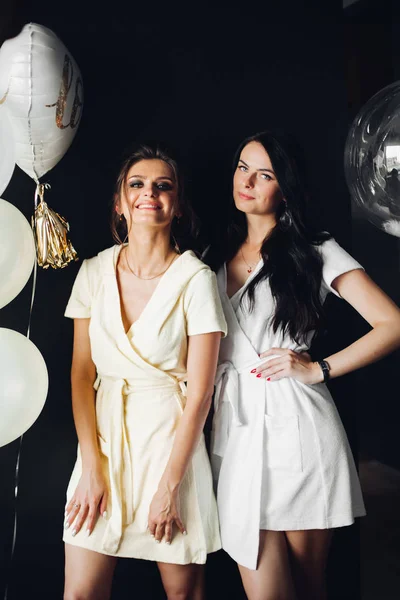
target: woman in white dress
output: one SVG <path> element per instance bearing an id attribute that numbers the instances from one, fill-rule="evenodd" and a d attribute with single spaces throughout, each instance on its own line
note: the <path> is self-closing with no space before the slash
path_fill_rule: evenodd
<path id="1" fill-rule="evenodd" d="M 232 215 L 227 234 L 209 248 L 204 258 L 217 273 L 217 279 L 229 333 L 221 343 L 217 373 L 211 451 L 223 547 L 238 564 L 247 596 L 251 600 L 323 600 L 326 596 L 324 572 L 333 528 L 349 525 L 365 513 L 357 472 L 345 432 L 326 384 L 327 379 L 343 375 L 379 359 L 400 346 L 400 310 L 370 279 L 359 264 L 326 233 L 313 233 L 305 221 L 305 191 L 297 148 L 286 134 L 263 132 L 245 140 L 238 149 L 234 166 Z M 313 362 L 307 352 L 315 332 L 321 326 L 324 300 L 330 291 L 349 302 L 371 326 L 370 332 L 339 352 Z"/>
<path id="2" fill-rule="evenodd" d="M 65 548 L 65 599 L 105 600 L 109 598 L 117 557 L 129 557 L 157 561 L 168 600 L 200 600 L 204 598 L 203 567 L 208 554 L 221 548 L 216 504 L 212 486 L 211 470 L 202 431 L 210 407 L 221 335 L 227 331 L 214 273 L 189 250 L 177 252 L 175 239 L 188 219 L 189 207 L 184 201 L 177 163 L 162 150 L 144 146 L 134 151 L 124 164 L 117 182 L 113 210 L 129 243 L 120 243 L 83 262 L 75 282 L 65 315 L 74 319 L 74 342 L 71 378 L 73 412 L 79 443 L 78 455 L 68 488 L 64 534 Z M 132 598 L 138 595 L 132 582 Z"/>

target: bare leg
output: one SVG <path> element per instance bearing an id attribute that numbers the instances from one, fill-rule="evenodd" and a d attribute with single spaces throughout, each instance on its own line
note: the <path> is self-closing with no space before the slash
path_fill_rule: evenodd
<path id="1" fill-rule="evenodd" d="M 327 561 L 332 535 L 332 530 L 310 530 L 306 531 L 292 531 L 286 532 L 292 571 L 293 580 L 299 600 L 326 600 L 327 596 L 325 574 Z"/>
<path id="2" fill-rule="evenodd" d="M 65 544 L 65 579 L 64 600 L 109 600 L 111 593 L 112 579 L 117 559 L 113 557 L 105 555 L 69 544 Z"/>
<path id="3" fill-rule="evenodd" d="M 262 530 L 260 533 L 260 540 L 258 562 L 257 570 L 251 570 L 245 567 L 238 565 L 248 600 L 294 600 L 295 597 L 291 573 L 285 532 L 269 531 Z"/>
<path id="4" fill-rule="evenodd" d="M 181 565 L 158 562 L 158 566 L 161 576 L 162 581 L 168 600 L 204 600 L 204 566 L 195 564 Z"/>

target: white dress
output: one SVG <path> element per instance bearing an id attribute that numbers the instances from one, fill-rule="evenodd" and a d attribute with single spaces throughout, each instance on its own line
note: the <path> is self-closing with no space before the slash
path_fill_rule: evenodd
<path id="1" fill-rule="evenodd" d="M 171 452 L 176 432 L 186 401 L 187 360 L 188 336 L 217 331 L 226 332 L 226 324 L 218 293 L 215 274 L 189 250 L 177 258 L 160 279 L 156 288 L 141 314 L 126 334 L 123 326 L 116 274 L 116 265 L 121 246 L 114 246 L 83 263 L 76 279 L 65 314 L 71 318 L 90 318 L 89 330 L 92 358 L 97 368 L 96 393 L 96 423 L 103 470 L 109 491 L 106 519 L 99 516 L 90 537 L 85 536 L 85 526 L 73 538 L 71 529 L 64 530 L 64 542 L 113 556 L 138 558 L 176 564 L 205 563 L 207 554 L 221 548 L 216 502 L 212 486 L 211 470 L 203 434 L 193 455 L 180 488 L 181 517 L 188 533 L 184 537 L 175 527 L 171 545 L 155 543 L 147 529 L 149 508 Z M 82 472 L 80 449 L 67 491 L 67 503 L 74 493 Z"/>
<path id="2" fill-rule="evenodd" d="M 313 334 L 302 347 L 280 331 L 274 333 L 269 323 L 273 314 L 274 304 L 268 279 L 256 286 L 254 310 L 250 312 L 239 303 L 243 291 L 262 266 L 261 260 L 244 285 L 230 300 L 226 292 L 226 267 L 222 267 L 216 276 L 228 327 L 228 336 L 222 340 L 216 380 L 215 407 L 212 434 L 211 455 L 214 479 L 217 486 L 217 499 L 223 547 L 240 565 L 256 570 L 260 529 L 284 531 L 333 528 L 348 525 L 365 512 L 358 476 L 345 431 L 332 398 L 325 384 L 306 385 L 290 377 L 271 383 L 249 372 L 264 361 L 257 355 L 273 347 L 289 348 L 295 351 L 308 350 Z M 362 267 L 331 238 L 318 247 L 323 259 L 323 276 L 321 295 L 323 302 L 329 292 L 337 294 L 330 284 L 341 273 Z"/>

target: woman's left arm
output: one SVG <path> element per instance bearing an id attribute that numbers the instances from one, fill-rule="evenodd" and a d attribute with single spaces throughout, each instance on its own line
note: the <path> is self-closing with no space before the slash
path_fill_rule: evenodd
<path id="1" fill-rule="evenodd" d="M 173 524 L 175 523 L 182 533 L 186 533 L 185 526 L 180 519 L 179 498 L 179 489 L 193 454 L 198 444 L 211 404 L 221 335 L 221 331 L 211 333 L 189 336 L 187 370 L 188 376 L 186 404 L 178 426 L 170 456 L 156 493 L 151 503 L 148 521 L 149 531 L 159 543 L 164 536 L 166 544 L 171 542 Z"/>
<path id="2" fill-rule="evenodd" d="M 340 376 L 365 366 L 380 359 L 400 347 L 400 309 L 370 278 L 363 270 L 357 269 L 339 275 L 330 285 L 371 325 L 372 330 L 342 350 L 325 358 L 330 368 L 329 374 L 331 378 Z M 271 381 L 280 379 L 284 377 L 292 377 L 306 384 L 318 383 L 323 381 L 323 374 L 319 364 L 311 361 L 309 355 L 276 348 L 263 353 L 262 357 L 279 354 L 279 358 L 272 359 L 260 367 L 263 376 Z"/>
<path id="3" fill-rule="evenodd" d="M 400 309 L 370 278 L 363 270 L 357 269 L 338 276 L 331 285 L 371 326 L 372 330 L 341 351 L 326 358 L 330 368 L 330 377 L 340 376 L 367 365 L 380 359 L 400 347 Z"/>

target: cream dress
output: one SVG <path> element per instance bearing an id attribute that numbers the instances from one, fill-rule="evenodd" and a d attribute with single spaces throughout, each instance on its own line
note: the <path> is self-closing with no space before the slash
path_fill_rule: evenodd
<path id="1" fill-rule="evenodd" d="M 220 293 L 230 334 L 222 340 L 216 380 L 215 407 L 211 447 L 213 471 L 217 487 L 217 498 L 223 548 L 240 564 L 256 570 L 260 529 L 284 531 L 333 528 L 348 525 L 365 512 L 357 471 L 345 432 L 330 392 L 325 384 L 307 385 L 289 377 L 270 383 L 250 373 L 252 369 L 265 361 L 257 354 L 279 347 L 300 351 L 308 350 L 312 336 L 301 346 L 280 331 L 274 333 L 270 325 L 274 304 L 268 280 L 264 280 L 256 287 L 254 310 L 250 312 L 246 303 L 240 304 L 240 296 L 263 265 L 261 260 L 243 287 L 229 299 L 226 292 L 226 267 L 221 268 L 217 276 Z M 330 291 L 338 295 L 330 284 L 340 274 L 362 267 L 331 238 L 318 247 L 323 260 L 322 302 Z"/>
<path id="2" fill-rule="evenodd" d="M 188 533 L 185 537 L 175 528 L 171 545 L 155 543 L 147 529 L 149 508 L 168 460 L 186 399 L 186 371 L 188 336 L 218 331 L 226 333 L 226 324 L 217 289 L 215 274 L 189 250 L 180 255 L 161 278 L 153 294 L 140 316 L 126 334 L 122 322 L 116 267 L 121 246 L 113 246 L 83 263 L 77 276 L 65 314 L 69 318 L 90 318 L 89 331 L 92 357 L 97 369 L 96 392 L 96 411 L 98 438 L 104 472 L 109 488 L 107 518 L 99 517 L 91 535 L 87 538 L 84 527 L 74 538 L 70 529 L 64 531 L 64 542 L 109 555 L 145 559 L 176 564 L 205 563 L 207 554 L 221 548 L 218 519 L 210 466 L 203 435 L 194 454 L 180 489 L 181 517 Z M 78 446 L 78 456 L 67 491 L 67 503 L 73 495 L 81 474 L 81 460 Z"/>

